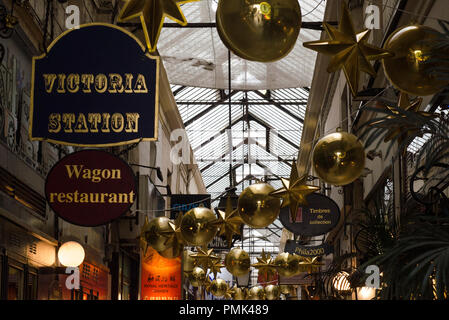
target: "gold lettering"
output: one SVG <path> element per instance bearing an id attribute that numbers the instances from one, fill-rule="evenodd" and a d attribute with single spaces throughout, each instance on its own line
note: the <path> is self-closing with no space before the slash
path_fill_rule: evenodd
<path id="1" fill-rule="evenodd" d="M 79 202 L 82 203 L 88 203 L 89 201 L 89 195 L 86 193 L 81 193 L 80 197 L 81 197 Z"/>
<path id="2" fill-rule="evenodd" d="M 77 133 L 87 133 L 88 131 L 88 129 L 85 116 L 83 113 L 80 113 L 78 116 L 77 123 L 76 123 L 74 131 Z"/>
<path id="3" fill-rule="evenodd" d="M 106 75 L 102 74 L 98 74 L 95 78 L 95 90 L 99 93 L 104 93 L 107 89 L 107 79 Z"/>
<path id="4" fill-rule="evenodd" d="M 109 125 L 109 120 L 111 116 L 109 113 L 104 113 L 102 114 L 103 124 L 101 130 L 103 132 L 110 132 Z"/>
<path id="5" fill-rule="evenodd" d="M 75 122 L 75 114 L 71 113 L 64 113 L 62 119 L 64 126 L 64 131 L 68 133 L 69 133 L 73 132 L 72 127 L 72 126 Z"/>
<path id="6" fill-rule="evenodd" d="M 67 174 L 70 180 L 74 174 L 76 178 L 79 179 L 81 173 L 84 166 L 85 165 L 66 165 Z"/>
<path id="7" fill-rule="evenodd" d="M 54 203 L 54 197 L 58 195 L 57 193 L 50 193 L 50 203 Z"/>
<path id="8" fill-rule="evenodd" d="M 64 201 L 65 199 L 65 194 L 63 193 L 59 193 L 57 197 L 58 202 L 62 203 L 66 202 Z"/>
<path id="9" fill-rule="evenodd" d="M 113 131 L 118 133 L 122 131 L 123 131 L 124 125 L 124 118 L 122 114 L 118 113 L 114 113 L 112 116 L 111 121 L 111 127 Z"/>
<path id="10" fill-rule="evenodd" d="M 113 193 L 110 193 L 109 196 L 109 203 L 117 203 L 117 194 Z"/>
<path id="11" fill-rule="evenodd" d="M 124 89 L 123 82 L 123 80 L 120 74 L 111 73 L 113 74 L 109 74 L 109 90 L 108 88 L 109 93 L 123 93 Z"/>
<path id="12" fill-rule="evenodd" d="M 49 115 L 48 132 L 53 133 L 58 133 L 61 129 L 61 116 L 62 115 L 53 113 Z"/>
<path id="13" fill-rule="evenodd" d="M 90 132 L 94 132 L 94 133 L 98 132 L 98 125 L 101 121 L 101 114 L 97 113 L 89 113 L 88 116 L 88 121 L 90 124 Z"/>
<path id="14" fill-rule="evenodd" d="M 134 93 L 148 93 L 148 91 L 146 83 L 145 78 L 142 74 L 138 74 L 134 89 Z"/>
<path id="15" fill-rule="evenodd" d="M 131 74 L 125 74 L 126 80 L 125 80 L 126 82 L 125 93 L 133 93 L 132 85 L 133 75 Z"/>
<path id="16" fill-rule="evenodd" d="M 53 89 L 54 83 L 57 77 L 57 75 L 55 74 L 45 74 L 43 75 L 44 79 L 45 87 L 47 93 L 51 93 Z"/>
<path id="17" fill-rule="evenodd" d="M 65 83 L 66 75 L 64 74 L 58 74 L 58 87 L 57 92 L 60 93 L 65 93 Z"/>
<path id="18" fill-rule="evenodd" d="M 91 93 L 91 85 L 93 84 L 94 80 L 94 75 L 92 74 L 82 74 L 81 78 L 81 82 L 82 82 L 84 86 L 83 87 L 83 92 L 86 93 Z"/>
<path id="19" fill-rule="evenodd" d="M 78 92 L 79 88 L 80 78 L 79 74 L 69 74 L 69 75 L 67 78 L 67 89 L 70 93 L 74 93 Z"/>
<path id="20" fill-rule="evenodd" d="M 132 133 L 137 133 L 138 131 L 138 122 L 140 115 L 137 113 L 126 113 L 126 125 L 125 132 Z"/>

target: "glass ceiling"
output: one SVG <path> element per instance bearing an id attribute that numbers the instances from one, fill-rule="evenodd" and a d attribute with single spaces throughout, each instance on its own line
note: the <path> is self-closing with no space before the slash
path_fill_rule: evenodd
<path id="1" fill-rule="evenodd" d="M 215 27 L 194 28 L 190 27 L 176 28 L 166 27 L 162 29 L 158 45 L 158 50 L 163 60 L 170 83 L 187 86 L 224 89 L 228 87 L 228 50 L 222 42 Z M 311 29 L 301 28 L 297 43 L 289 55 L 278 61 L 271 63 L 261 63 L 244 60 L 232 54 L 231 62 L 232 70 L 232 85 L 233 89 L 251 90 L 310 87 L 315 66 L 316 52 L 304 48 L 302 43 L 306 41 L 312 41 L 320 38 L 321 31 Z M 201 1 L 186 3 L 181 5 L 188 23 L 215 23 L 215 14 L 217 6 L 217 0 L 199 0 Z M 323 22 L 326 1 L 322 0 L 299 0 L 303 17 L 303 22 Z M 173 21 L 167 18 L 164 23 L 173 23 Z"/>
<path id="2" fill-rule="evenodd" d="M 281 187 L 280 177 L 290 177 L 291 164 L 298 154 L 309 90 L 308 88 L 297 88 L 270 90 L 230 91 L 218 89 L 172 85 L 172 90 L 200 171 L 207 189 L 212 199 L 212 207 L 216 207 L 220 197 L 227 187 L 235 186 L 238 194 L 258 179 L 266 181 L 276 189 Z M 278 253 L 282 227 L 281 221 L 277 220 L 266 229 L 252 229 L 245 226 L 243 242 L 235 243 L 249 253 L 253 263 L 263 249 L 274 256 Z M 253 283 L 257 278 L 257 270 L 251 276 Z M 229 104 L 228 96 L 231 96 L 231 108 Z"/>

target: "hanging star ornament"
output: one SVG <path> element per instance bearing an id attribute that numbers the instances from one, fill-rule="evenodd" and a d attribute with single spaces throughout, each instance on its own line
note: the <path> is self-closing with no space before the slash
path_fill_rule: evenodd
<path id="1" fill-rule="evenodd" d="M 313 41 L 303 43 L 304 47 L 308 48 L 332 57 L 327 70 L 330 73 L 343 69 L 345 75 L 353 96 L 357 96 L 359 86 L 360 72 L 363 71 L 375 77 L 376 72 L 370 62 L 371 61 L 393 56 L 391 52 L 367 43 L 370 32 L 370 30 L 366 29 L 358 33 L 355 32 L 354 25 L 347 6 L 343 1 L 341 18 L 339 24 L 338 29 L 323 21 L 323 26 L 331 40 L 324 41 Z"/>
<path id="2" fill-rule="evenodd" d="M 299 268 L 301 271 L 302 272 L 306 272 L 311 273 L 320 269 L 321 266 L 325 264 L 318 261 L 318 257 L 302 257 L 301 255 L 300 259 L 302 259 L 299 262 Z"/>
<path id="3" fill-rule="evenodd" d="M 126 0 L 126 2 L 118 17 L 118 22 L 124 22 L 138 18 L 140 19 L 149 52 L 153 52 L 156 51 L 157 44 L 165 18 L 166 16 L 183 26 L 187 25 L 187 21 L 180 7 L 182 4 L 199 0 L 184 0 L 180 1 L 176 0 Z"/>
<path id="4" fill-rule="evenodd" d="M 241 235 L 241 225 L 244 223 L 237 210 L 232 208 L 232 202 L 231 197 L 227 197 L 225 211 L 218 210 L 218 217 L 217 221 L 213 223 L 219 227 L 218 236 L 225 236 L 226 241 L 229 248 L 232 246 L 232 238 L 234 234 Z"/>
<path id="5" fill-rule="evenodd" d="M 194 266 L 198 266 L 207 269 L 211 268 L 214 264 L 214 263 L 219 261 L 220 259 L 218 256 L 213 254 L 213 249 L 209 249 L 209 250 L 201 248 L 202 247 L 197 247 L 197 253 L 192 254 L 190 255 L 194 260 Z"/>
<path id="6" fill-rule="evenodd" d="M 273 275 L 273 277 L 276 273 L 276 267 L 277 267 L 273 262 L 273 260 L 269 254 L 265 253 L 264 249 L 262 249 L 262 253 L 260 258 L 258 257 L 256 258 L 258 262 L 254 264 L 250 265 L 260 271 L 258 272 L 262 275 L 266 275 L 267 279 L 268 278 Z"/>
<path id="7" fill-rule="evenodd" d="M 392 114 L 380 120 L 371 123 L 370 126 L 383 128 L 387 128 L 388 130 L 387 134 L 385 135 L 384 142 L 390 141 L 398 137 L 398 142 L 401 144 L 407 136 L 412 136 L 418 132 L 417 124 L 412 121 L 392 121 L 395 120 L 407 120 L 405 115 L 397 111 L 401 109 L 408 112 L 412 112 L 423 117 L 432 118 L 436 117 L 436 114 L 425 112 L 419 110 L 423 101 L 423 98 L 418 98 L 410 102 L 409 96 L 405 93 L 401 92 L 399 97 L 398 106 L 396 107 L 386 105 L 388 110 L 390 110 Z"/>
<path id="8" fill-rule="evenodd" d="M 283 199 L 281 207 L 290 206 L 290 214 L 293 222 L 294 221 L 298 210 L 300 206 L 307 206 L 308 204 L 306 198 L 306 196 L 314 192 L 319 190 L 321 188 L 314 186 L 305 184 L 307 176 L 298 177 L 298 173 L 297 168 L 296 161 L 293 161 L 291 170 L 290 179 L 281 178 L 281 180 L 283 187 L 274 191 L 269 195 L 279 197 Z"/>
<path id="9" fill-rule="evenodd" d="M 209 267 L 210 273 L 214 274 L 214 279 L 217 279 L 217 273 L 221 273 L 221 268 L 223 268 L 226 266 L 224 265 L 218 261 L 212 261 L 211 265 Z"/>
<path id="10" fill-rule="evenodd" d="M 183 215 L 183 213 L 179 212 L 175 220 L 168 223 L 170 228 L 168 231 L 165 231 L 161 232 L 161 236 L 162 235 L 167 238 L 167 239 L 164 244 L 168 246 L 172 246 L 176 244 L 184 245 L 185 243 L 181 233 L 181 223 Z"/>

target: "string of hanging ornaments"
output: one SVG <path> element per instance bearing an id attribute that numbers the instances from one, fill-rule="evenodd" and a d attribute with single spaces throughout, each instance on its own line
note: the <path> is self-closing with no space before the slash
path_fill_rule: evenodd
<path id="1" fill-rule="evenodd" d="M 245 299 L 279 299 L 281 294 L 293 294 L 292 287 L 270 284 L 265 286 L 257 285 L 251 288 L 229 287 L 225 281 L 216 277 L 222 268 L 226 268 L 232 275 L 238 277 L 248 274 L 253 267 L 268 279 L 278 274 L 289 278 L 302 272 L 311 273 L 320 270 L 322 264 L 318 256 L 309 257 L 283 252 L 274 257 L 263 252 L 252 265 L 248 253 L 240 248 L 232 248 L 232 236 L 241 234 L 243 223 L 252 228 L 265 228 L 278 218 L 281 208 L 288 206 L 293 217 L 299 207 L 308 205 L 307 196 L 319 190 L 316 186 L 306 185 L 306 176 L 299 176 L 294 161 L 289 179 L 281 178 L 282 188 L 276 190 L 268 183 L 259 181 L 244 189 L 238 199 L 237 207 L 233 208 L 228 197 L 225 211 L 218 210 L 218 216 L 210 208 L 198 207 L 178 216 L 174 221 L 166 217 L 147 218 L 141 232 L 140 240 L 144 254 L 150 245 L 164 258 L 179 259 L 183 255 L 184 271 L 192 286 L 204 288 L 215 296 L 238 300 Z M 441 42 L 447 41 L 447 36 L 429 27 L 413 24 L 401 27 L 390 34 L 382 49 L 367 42 L 371 30 L 356 31 L 347 4 L 343 1 L 338 27 L 322 22 L 328 39 L 308 42 L 302 44 L 307 48 L 331 57 L 327 70 L 331 73 L 343 70 L 352 95 L 356 98 L 359 88 L 359 81 L 362 71 L 376 77 L 377 72 L 370 63 L 375 60 L 381 60 L 384 71 L 392 86 L 401 91 L 397 106 L 389 107 L 393 118 L 405 116 L 397 108 L 418 114 L 425 115 L 419 109 L 421 99 L 411 100 L 409 95 L 424 96 L 436 93 L 449 85 L 447 51 L 442 50 Z M 297 0 L 273 1 L 219 0 L 216 13 L 217 31 L 222 41 L 228 49 L 241 58 L 253 61 L 272 62 L 283 58 L 292 50 L 300 33 L 301 19 L 301 9 Z M 341 186 L 351 183 L 360 177 L 364 168 L 365 152 L 363 144 L 358 137 L 350 133 L 337 130 L 324 136 L 316 142 L 312 152 L 312 166 L 318 177 L 326 183 Z M 149 52 L 155 52 L 164 18 L 167 17 L 182 25 L 188 24 L 179 5 L 193 1 L 159 0 L 127 0 L 118 17 L 119 23 L 140 18 Z M 216 235 L 224 236 L 230 249 L 223 261 L 207 246 Z M 385 141 L 401 137 L 404 133 L 404 128 L 391 127 Z M 340 290 L 347 290 L 347 283 L 343 289 L 340 279 L 333 284 Z M 187 251 L 184 246 L 196 246 L 196 252 Z M 371 125 L 382 128 L 382 120 Z M 214 280 L 210 279 L 209 274 L 214 274 Z"/>

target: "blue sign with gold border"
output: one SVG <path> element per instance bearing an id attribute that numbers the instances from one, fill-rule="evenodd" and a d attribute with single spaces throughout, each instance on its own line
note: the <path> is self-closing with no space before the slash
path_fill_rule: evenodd
<path id="1" fill-rule="evenodd" d="M 33 58 L 30 121 L 29 135 L 32 140 L 43 140 L 60 144 L 89 147 L 93 146 L 98 147 L 114 146 L 149 140 L 157 140 L 158 116 L 159 57 L 149 55 L 144 45 L 130 32 L 114 25 L 99 23 L 81 25 L 79 29 L 65 31 L 50 45 L 46 54 Z"/>

